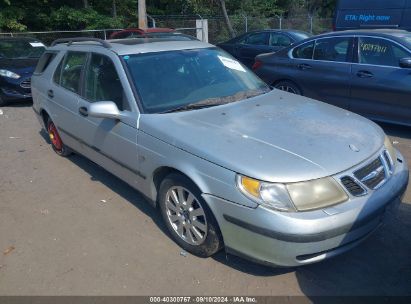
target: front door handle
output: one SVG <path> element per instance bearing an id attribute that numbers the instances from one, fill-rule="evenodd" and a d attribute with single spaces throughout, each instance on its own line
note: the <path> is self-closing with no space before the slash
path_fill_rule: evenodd
<path id="1" fill-rule="evenodd" d="M 89 116 L 88 115 L 88 111 L 86 107 L 80 107 L 78 111 L 80 115 L 81 115 L 85 117 Z"/>
<path id="2" fill-rule="evenodd" d="M 47 95 L 51 98 L 55 97 L 54 96 L 54 94 L 53 90 L 49 89 L 47 92 Z"/>
<path id="3" fill-rule="evenodd" d="M 297 66 L 300 70 L 304 70 L 311 69 L 312 67 L 311 65 L 303 63 L 304 64 L 298 64 L 298 66 Z"/>
<path id="4" fill-rule="evenodd" d="M 356 75 L 360 78 L 372 78 L 374 76 L 373 73 L 369 72 L 370 71 L 360 70 L 362 71 L 358 71 Z"/>

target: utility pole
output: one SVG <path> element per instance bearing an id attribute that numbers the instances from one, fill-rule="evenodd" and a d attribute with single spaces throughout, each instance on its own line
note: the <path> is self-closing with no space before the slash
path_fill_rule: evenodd
<path id="1" fill-rule="evenodd" d="M 147 23 L 146 6 L 146 0 L 138 0 L 138 20 L 139 28 L 144 29 L 148 28 L 147 27 Z"/>

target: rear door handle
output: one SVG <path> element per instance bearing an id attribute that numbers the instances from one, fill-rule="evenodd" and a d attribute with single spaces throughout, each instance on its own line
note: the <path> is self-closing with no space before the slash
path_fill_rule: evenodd
<path id="1" fill-rule="evenodd" d="M 51 89 L 47 91 L 47 93 L 48 97 L 53 98 L 54 96 L 54 94 L 53 89 L 52 91 Z"/>
<path id="2" fill-rule="evenodd" d="M 298 64 L 297 67 L 302 70 L 304 70 L 311 69 L 312 67 L 312 66 L 308 64 L 304 64 L 304 63 L 302 64 Z"/>
<path id="3" fill-rule="evenodd" d="M 359 71 L 357 72 L 357 76 L 360 78 L 372 78 L 374 76 L 373 73 L 372 73 L 368 71 L 360 70 L 362 71 Z"/>
<path id="4" fill-rule="evenodd" d="M 89 116 L 88 115 L 88 111 L 86 107 L 80 107 L 78 111 L 80 115 L 81 115 L 85 117 Z"/>

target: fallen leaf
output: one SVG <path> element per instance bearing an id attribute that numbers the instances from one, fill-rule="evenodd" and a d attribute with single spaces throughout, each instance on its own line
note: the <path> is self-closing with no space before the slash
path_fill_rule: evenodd
<path id="1" fill-rule="evenodd" d="M 12 252 L 15 248 L 14 246 L 11 246 L 9 247 L 5 250 L 3 252 L 4 255 L 7 255 Z"/>

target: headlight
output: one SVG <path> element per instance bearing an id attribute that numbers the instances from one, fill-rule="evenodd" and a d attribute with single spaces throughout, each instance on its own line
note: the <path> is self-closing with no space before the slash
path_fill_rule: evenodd
<path id="1" fill-rule="evenodd" d="M 393 146 L 391 141 L 388 136 L 385 136 L 384 145 L 390 156 L 392 161 L 392 164 L 395 165 L 396 159 L 397 157 L 395 149 Z"/>
<path id="2" fill-rule="evenodd" d="M 14 79 L 19 79 L 21 76 L 11 71 L 3 69 L 0 69 L 0 76 L 1 76 Z"/>
<path id="3" fill-rule="evenodd" d="M 329 206 L 346 201 L 349 197 L 333 178 L 324 178 L 310 181 L 286 184 L 274 183 L 268 183 L 239 175 L 237 177 L 237 185 L 242 193 L 259 204 L 272 209 L 283 211 L 305 211 Z"/>

